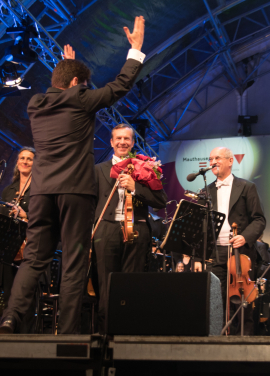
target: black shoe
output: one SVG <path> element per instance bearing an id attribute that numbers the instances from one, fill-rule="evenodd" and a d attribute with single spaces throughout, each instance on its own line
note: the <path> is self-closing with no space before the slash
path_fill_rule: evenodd
<path id="1" fill-rule="evenodd" d="M 16 319 L 12 316 L 8 316 L 3 319 L 2 320 L 0 327 L 0 334 L 10 334 L 14 333 L 16 326 Z"/>

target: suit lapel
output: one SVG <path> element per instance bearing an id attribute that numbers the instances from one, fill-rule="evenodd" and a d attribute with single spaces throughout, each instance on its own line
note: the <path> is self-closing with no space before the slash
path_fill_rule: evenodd
<path id="1" fill-rule="evenodd" d="M 215 182 L 214 182 L 209 185 L 209 192 L 211 196 L 212 200 L 213 210 L 217 210 L 217 189 L 215 185 Z"/>
<path id="2" fill-rule="evenodd" d="M 234 176 L 234 178 L 231 193 L 229 207 L 229 213 L 234 205 L 237 201 L 244 188 L 245 184 L 246 184 L 245 181 L 241 180 Z"/>
<path id="3" fill-rule="evenodd" d="M 112 165 L 112 161 L 110 160 L 106 162 L 102 165 L 101 170 L 102 168 L 102 172 L 105 178 L 112 187 L 114 186 L 116 179 L 111 178 L 110 176 L 110 172 Z"/>

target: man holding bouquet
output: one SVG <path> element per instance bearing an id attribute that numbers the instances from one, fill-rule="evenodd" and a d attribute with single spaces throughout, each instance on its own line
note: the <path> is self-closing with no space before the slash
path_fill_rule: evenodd
<path id="1" fill-rule="evenodd" d="M 129 153 L 134 145 L 134 132 L 132 128 L 126 124 L 119 124 L 112 130 L 111 139 L 111 145 L 114 150 L 114 154 L 112 160 L 96 165 L 97 195 L 98 201 L 95 216 L 95 222 L 97 221 L 118 177 L 119 185 L 112 197 L 109 205 L 105 212 L 94 236 L 93 249 L 93 261 L 94 271 L 97 271 L 98 286 L 99 292 L 99 331 L 102 335 L 105 330 L 105 316 L 107 296 L 108 279 L 110 272 L 143 272 L 145 267 L 147 254 L 151 247 L 151 230 L 148 221 L 148 206 L 161 209 L 166 207 L 167 197 L 163 189 L 159 178 L 162 171 L 158 165 L 159 163 L 145 156 L 139 155 L 134 158 L 129 158 Z M 125 202 L 125 189 L 132 194 L 133 198 L 134 220 L 134 226 L 133 231 L 138 231 L 139 235 L 132 243 L 124 242 L 121 225 L 125 218 L 124 204 Z M 130 175 L 126 173 L 127 164 L 131 162 L 134 166 L 136 170 Z"/>

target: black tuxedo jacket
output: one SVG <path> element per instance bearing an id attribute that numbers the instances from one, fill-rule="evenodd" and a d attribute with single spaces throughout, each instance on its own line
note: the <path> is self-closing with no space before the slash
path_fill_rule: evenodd
<path id="1" fill-rule="evenodd" d="M 258 193 L 254 183 L 234 176 L 230 199 L 228 217 L 228 221 L 230 225 L 235 222 L 238 226 L 238 235 L 241 235 L 245 238 L 246 242 L 245 246 L 241 248 L 241 253 L 247 254 L 251 257 L 255 255 L 254 245 L 259 237 L 265 229 L 266 222 Z M 208 186 L 212 199 L 213 209 L 217 211 L 217 189 L 214 182 Z"/>
<path id="2" fill-rule="evenodd" d="M 148 220 L 148 206 L 160 209 L 165 208 L 167 200 L 167 196 L 163 189 L 161 190 L 152 190 L 144 185 L 143 185 L 135 181 L 135 197 L 144 205 L 133 206 L 134 212 L 134 222 L 143 219 Z M 96 188 L 97 192 L 97 206 L 95 214 L 95 220 L 98 219 L 116 181 L 117 180 L 110 177 L 110 172 L 112 165 L 112 160 L 95 165 L 96 173 L 96 178 L 97 184 Z M 107 209 L 104 214 L 103 218 L 110 221 L 114 221 L 115 215 L 115 210 L 119 200 L 118 191 L 116 190 Z"/>
<path id="3" fill-rule="evenodd" d="M 44 194 L 54 194 L 70 193 L 95 195 L 94 155 L 93 150 L 93 145 L 95 118 L 95 113 L 102 108 L 110 106 L 127 93 L 132 87 L 142 65 L 138 60 L 128 59 L 114 82 L 108 83 L 105 87 L 95 90 L 91 90 L 83 84 L 64 90 L 50 87 L 45 94 L 37 94 L 32 97 L 28 106 L 28 114 L 30 119 L 36 154 L 33 166 L 33 171 L 31 187 L 31 195 Z"/>

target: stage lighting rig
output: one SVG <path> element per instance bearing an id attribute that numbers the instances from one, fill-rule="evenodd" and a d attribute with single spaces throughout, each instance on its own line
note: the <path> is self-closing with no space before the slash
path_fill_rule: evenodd
<path id="1" fill-rule="evenodd" d="M 17 71 L 16 64 L 14 64 L 8 61 L 7 61 L 1 66 L 0 70 L 1 68 L 0 74 L 2 83 L 4 87 L 9 87 L 18 86 L 22 81 L 21 77 L 20 76 Z"/>
<path id="2" fill-rule="evenodd" d="M 5 56 L 7 61 L 11 61 L 17 63 L 29 64 L 34 63 L 38 60 L 38 54 L 30 48 L 30 42 L 31 38 L 37 38 L 38 34 L 34 26 L 29 24 L 30 20 L 26 21 L 24 19 L 23 25 L 18 26 L 14 27 L 10 27 L 6 29 L 6 33 L 14 40 L 14 44 L 6 48 L 5 52 Z"/>
<path id="3" fill-rule="evenodd" d="M 253 116 L 247 115 L 243 116 L 239 115 L 238 118 L 238 123 L 243 125 L 243 136 L 248 137 L 252 135 L 251 125 L 254 124 L 258 123 L 258 117 L 257 115 Z"/>
<path id="4" fill-rule="evenodd" d="M 23 72 L 26 68 L 19 64 L 15 64 L 11 62 L 5 61 L 0 67 L 0 77 L 1 81 L 0 88 L 0 97 L 12 96 L 16 96 L 21 95 L 20 91 L 26 89 L 31 89 L 31 85 L 27 81 L 22 79 L 21 74 L 21 69 Z"/>
<path id="5" fill-rule="evenodd" d="M 136 130 L 143 139 L 145 139 L 146 134 L 146 130 L 149 129 L 150 129 L 151 125 L 150 121 L 147 119 L 137 119 L 130 122 L 130 123 Z M 138 138 L 138 144 L 142 147 L 144 146 L 142 140 Z"/>

